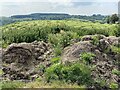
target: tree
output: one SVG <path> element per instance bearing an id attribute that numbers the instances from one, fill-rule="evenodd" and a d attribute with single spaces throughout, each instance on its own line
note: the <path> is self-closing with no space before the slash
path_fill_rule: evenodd
<path id="1" fill-rule="evenodd" d="M 110 22 L 110 16 L 107 16 L 106 21 L 109 25 Z"/>
<path id="2" fill-rule="evenodd" d="M 111 23 L 113 23 L 113 24 L 120 19 L 119 18 L 117 15 L 118 14 L 113 14 L 110 19 Z"/>

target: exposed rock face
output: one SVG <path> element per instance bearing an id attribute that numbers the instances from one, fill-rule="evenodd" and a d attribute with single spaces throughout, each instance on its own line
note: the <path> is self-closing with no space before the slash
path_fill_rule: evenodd
<path id="1" fill-rule="evenodd" d="M 120 57 L 120 54 L 112 51 L 112 46 L 118 46 L 120 42 L 120 37 L 106 37 L 102 35 L 99 35 L 97 39 L 98 39 L 98 43 L 99 44 L 95 45 L 92 43 L 93 39 L 93 37 L 95 37 L 98 35 L 86 35 L 88 36 L 84 36 L 80 42 L 76 43 L 71 46 L 65 48 L 64 51 L 63 55 L 62 56 L 62 63 L 65 63 L 70 62 L 70 63 L 81 60 L 80 58 L 80 54 L 82 54 L 84 52 L 88 53 L 89 52 L 96 54 L 95 55 L 95 57 L 93 61 L 92 59 L 91 65 L 95 66 L 94 67 L 92 71 L 92 76 L 95 81 L 97 81 L 98 78 L 102 80 L 105 80 L 108 84 L 112 82 L 119 83 L 120 79 L 120 77 L 112 73 L 112 70 L 118 70 L 118 64 L 117 64 Z"/>
<path id="2" fill-rule="evenodd" d="M 75 44 L 64 49 L 64 53 L 62 57 L 62 61 L 63 63 L 72 62 L 79 60 L 80 56 L 81 53 L 86 52 L 90 52 L 94 51 L 96 47 L 93 45 L 88 41 L 80 41 L 82 42 L 75 43 Z"/>
<path id="3" fill-rule="evenodd" d="M 42 42 L 36 42 L 36 41 L 32 43 L 23 43 L 15 44 L 17 43 L 12 44 L 4 51 L 2 60 L 3 62 L 3 70 L 5 74 L 3 76 L 11 80 L 22 79 L 28 79 L 32 78 L 33 75 L 40 74 L 39 70 L 36 71 L 35 68 L 41 64 L 42 65 L 46 66 L 50 64 L 50 61 L 48 61 L 52 58 L 53 54 L 53 50 L 52 50 L 50 45 L 46 43 Z"/>

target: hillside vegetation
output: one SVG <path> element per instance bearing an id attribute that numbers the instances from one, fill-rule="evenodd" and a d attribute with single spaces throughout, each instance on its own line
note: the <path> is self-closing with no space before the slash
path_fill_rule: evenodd
<path id="1" fill-rule="evenodd" d="M 28 42 L 32 42 L 36 40 L 41 40 L 46 42 L 50 42 L 55 45 L 59 43 L 57 42 L 61 43 L 61 45 L 65 46 L 71 42 L 68 42 L 72 39 L 80 38 L 81 36 L 88 35 L 101 34 L 107 36 L 118 36 L 117 25 L 113 24 L 114 25 L 104 24 L 88 22 L 85 22 L 69 20 L 61 20 L 63 21 L 55 20 L 57 21 L 51 20 L 53 21 L 45 20 L 39 20 L 37 21 L 29 21 L 19 22 L 12 24 L 1 27 L 1 28 L 3 32 L 3 37 L 2 37 L 4 42 L 3 45 L 4 43 L 8 44 L 13 43 Z"/>
<path id="2" fill-rule="evenodd" d="M 23 15 L 15 15 L 8 17 L 0 17 L 0 26 L 3 25 L 10 24 L 11 23 L 24 21 L 39 20 L 64 20 L 77 19 L 85 21 L 90 21 L 94 22 L 107 23 L 106 20 L 107 18 L 108 17 L 100 14 L 95 15 L 97 14 L 90 15 L 92 16 L 80 15 L 72 15 L 61 13 L 31 13 L 33 14 Z"/>
<path id="3" fill-rule="evenodd" d="M 120 38 L 120 28 L 118 24 L 103 24 L 90 22 L 85 22 L 78 20 L 36 20 L 32 21 L 28 21 L 18 22 L 0 27 L 2 31 L 2 41 L 1 39 L 3 50 L 3 70 L 0 71 L 0 75 L 4 77 L 2 82 L 0 82 L 0 87 L 4 89 L 5 88 L 84 88 L 94 88 L 102 90 L 107 90 L 110 88 L 116 89 L 118 86 L 120 72 L 118 69 L 119 64 L 118 59 L 120 56 L 120 46 L 119 42 Z M 23 80 L 29 80 L 28 81 Z"/>

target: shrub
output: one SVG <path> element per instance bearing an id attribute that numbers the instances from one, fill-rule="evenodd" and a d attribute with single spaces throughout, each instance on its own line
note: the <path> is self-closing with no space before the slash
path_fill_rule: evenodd
<path id="1" fill-rule="evenodd" d="M 116 31 L 115 29 L 115 35 L 119 37 L 120 35 L 120 24 L 118 24 L 117 29 Z"/>
<path id="2" fill-rule="evenodd" d="M 47 81 L 58 80 L 62 80 L 66 82 L 76 83 L 80 85 L 80 84 L 89 85 L 91 84 L 91 76 L 90 69 L 86 66 L 83 64 L 76 63 L 69 65 L 68 66 L 64 65 L 57 63 L 59 64 L 54 64 L 48 68 L 46 69 L 45 76 L 47 80 Z"/>
<path id="3" fill-rule="evenodd" d="M 98 45 L 99 43 L 99 35 L 98 37 L 96 36 L 95 36 L 91 39 L 93 39 L 91 43 L 94 45 Z"/>
<path id="4" fill-rule="evenodd" d="M 116 83 L 111 83 L 110 86 L 110 88 L 114 90 L 118 89 L 118 84 Z"/>
<path id="5" fill-rule="evenodd" d="M 84 62 L 85 61 L 86 64 L 90 64 L 91 62 L 91 60 L 93 60 L 95 56 L 95 54 L 88 52 L 90 53 L 85 53 L 87 52 L 80 54 L 80 60 L 81 58 Z"/>
<path id="6" fill-rule="evenodd" d="M 106 85 L 106 81 L 99 78 L 96 78 L 98 79 L 94 82 L 96 83 L 101 87 L 107 86 Z"/>
<path id="7" fill-rule="evenodd" d="M 116 53 L 120 54 L 120 47 L 112 46 L 111 47 L 112 51 Z"/>
<path id="8" fill-rule="evenodd" d="M 49 34 L 48 37 L 48 42 L 52 43 L 54 47 L 60 46 L 64 48 L 65 47 L 71 44 L 71 40 L 74 39 L 78 38 L 78 37 L 77 33 L 71 32 L 70 31 L 68 32 L 56 34 Z"/>
<path id="9" fill-rule="evenodd" d="M 115 69 L 111 71 L 113 72 L 112 73 L 117 75 L 120 76 L 120 71 L 116 69 Z"/>
<path id="10" fill-rule="evenodd" d="M 58 64 L 54 64 L 46 69 L 45 76 L 47 81 L 50 82 L 52 80 L 58 80 L 62 78 L 60 78 L 61 76 L 61 70 L 63 66 L 61 64 L 57 63 Z"/>
<path id="11" fill-rule="evenodd" d="M 92 84 L 91 83 L 90 79 L 91 81 L 91 76 L 90 69 L 86 66 L 83 64 L 76 63 L 69 66 L 66 66 L 63 68 L 62 69 L 63 78 L 68 82 L 70 81 L 72 83 L 76 83 L 80 85 L 81 84 L 88 85 Z"/>
<path id="12" fill-rule="evenodd" d="M 57 46 L 54 48 L 54 52 L 55 56 L 61 56 L 63 48 L 61 46 Z"/>

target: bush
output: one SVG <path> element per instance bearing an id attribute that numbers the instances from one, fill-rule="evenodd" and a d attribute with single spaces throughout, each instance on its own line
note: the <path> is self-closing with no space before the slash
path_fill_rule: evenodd
<path id="1" fill-rule="evenodd" d="M 116 36 L 118 36 L 119 38 L 120 34 L 120 24 L 118 24 L 117 29 L 115 32 Z"/>
<path id="2" fill-rule="evenodd" d="M 112 46 L 111 47 L 112 51 L 116 53 L 120 54 L 120 47 Z"/>
<path id="3" fill-rule="evenodd" d="M 61 70 L 63 66 L 61 64 L 57 63 L 58 64 L 54 64 L 46 69 L 45 76 L 47 81 L 50 82 L 52 80 L 60 80 L 61 78 L 60 79 L 62 72 L 61 74 Z"/>
<path id="4" fill-rule="evenodd" d="M 66 32 L 57 34 L 49 34 L 48 37 L 48 42 L 52 43 L 54 47 L 60 46 L 64 48 L 65 47 L 71 44 L 71 40 L 74 39 L 78 38 L 78 37 L 77 33 L 72 32 L 68 31 L 70 32 Z"/>
<path id="5" fill-rule="evenodd" d="M 95 36 L 91 39 L 93 39 L 91 43 L 94 45 L 98 45 L 99 43 L 99 36 Z"/>
<path id="6" fill-rule="evenodd" d="M 116 69 L 114 69 L 113 71 L 112 69 L 112 74 L 115 74 L 119 76 L 120 78 L 120 71 Z"/>
<path id="7" fill-rule="evenodd" d="M 54 48 L 54 52 L 55 56 L 61 56 L 63 48 L 61 46 L 57 46 Z"/>
<path id="8" fill-rule="evenodd" d="M 85 61 L 86 64 L 90 64 L 91 62 L 91 60 L 93 60 L 95 56 L 95 54 L 88 52 L 90 53 L 85 53 L 87 52 L 80 54 L 80 59 L 84 61 Z"/>
<path id="9" fill-rule="evenodd" d="M 118 84 L 116 83 L 111 83 L 110 86 L 110 88 L 114 90 L 118 89 Z"/>
<path id="10" fill-rule="evenodd" d="M 80 85 L 81 84 L 86 85 L 90 85 L 91 83 L 91 76 L 90 69 L 86 66 L 83 64 L 76 63 L 69 65 L 68 66 L 64 65 L 57 63 L 59 64 L 54 64 L 48 68 L 46 70 L 45 74 L 46 80 L 50 82 L 50 81 L 55 80 L 62 80 L 66 82 L 76 83 Z"/>

